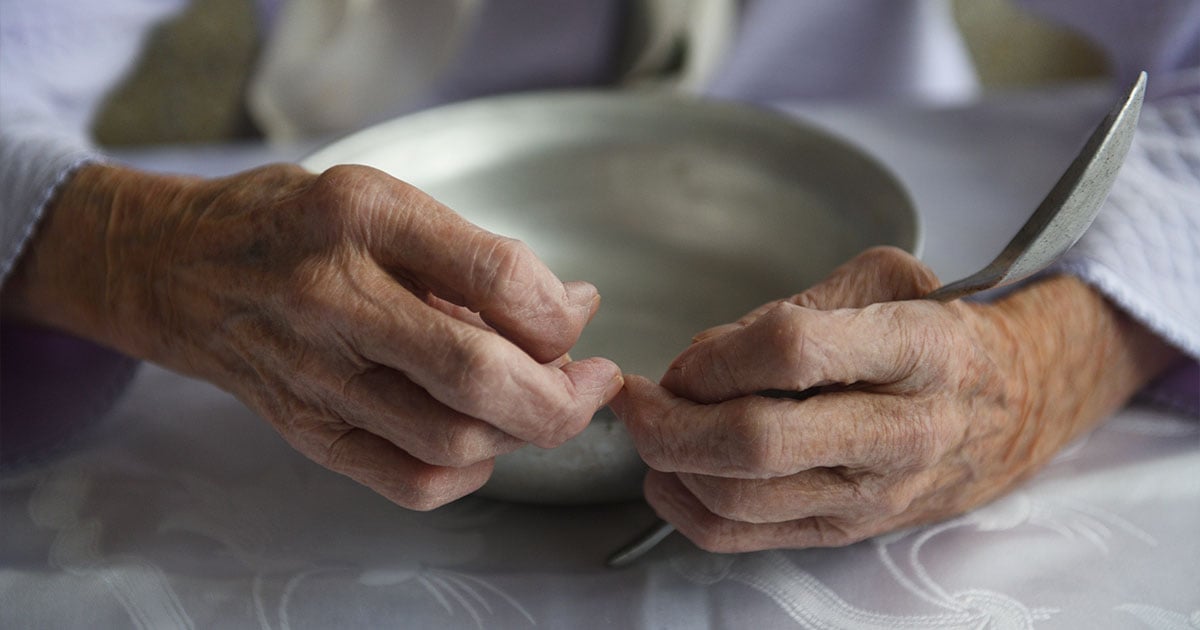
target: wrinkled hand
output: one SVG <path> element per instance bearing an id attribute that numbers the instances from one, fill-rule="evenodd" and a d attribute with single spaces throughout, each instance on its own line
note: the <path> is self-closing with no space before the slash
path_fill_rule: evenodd
<path id="1" fill-rule="evenodd" d="M 917 299 L 940 285 L 931 270 L 900 250 L 880 248 L 862 254 L 805 293 L 758 308 L 737 322 L 705 331 L 671 365 L 659 386 L 641 377 L 626 377 L 626 388 L 613 403 L 651 469 L 645 481 L 645 497 L 659 514 L 700 546 L 713 551 L 743 551 L 780 547 L 843 546 L 883 532 L 958 514 L 996 497 L 1041 466 L 1065 443 L 1106 415 L 1169 361 L 1172 353 L 1075 279 L 1059 277 L 1038 283 L 994 304 L 944 303 Z M 802 400 L 761 395 L 767 392 L 802 392 L 811 388 L 820 392 Z"/>
<path id="2" fill-rule="evenodd" d="M 622 385 L 618 368 L 606 359 L 571 361 L 565 355 L 600 303 L 592 285 L 560 282 L 524 244 L 480 230 L 413 187 L 367 167 L 337 167 L 317 177 L 294 166 L 272 166 L 222 180 L 186 180 L 90 166 L 75 177 L 57 205 L 48 232 L 61 228 L 58 210 L 94 204 L 98 195 L 111 210 L 102 216 L 103 253 L 90 263 L 97 278 L 89 282 L 84 275 L 60 294 L 101 293 L 77 310 L 93 312 L 88 322 L 55 322 L 172 368 L 205 378 L 233 393 L 268 420 L 296 448 L 315 461 L 358 480 L 401 505 L 422 509 L 436 507 L 477 489 L 490 476 L 493 458 L 528 443 L 552 447 L 577 434 Z M 30 264 L 45 277 L 63 264 L 47 246 Z"/>

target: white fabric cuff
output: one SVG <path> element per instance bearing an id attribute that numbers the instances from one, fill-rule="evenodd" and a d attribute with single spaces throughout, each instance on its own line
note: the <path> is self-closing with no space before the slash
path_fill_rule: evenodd
<path id="1" fill-rule="evenodd" d="M 1143 110 L 1137 137 L 1103 210 L 1080 242 L 1062 258 L 1055 270 L 1076 275 L 1096 288 L 1153 331 L 1195 359 L 1200 357 L 1200 168 L 1200 95 L 1163 100 Z"/>
<path id="2" fill-rule="evenodd" d="M 5 282 L 34 232 L 47 206 L 62 184 L 83 164 L 104 160 L 101 155 L 81 142 L 78 136 L 48 128 L 36 129 L 25 127 L 16 132 L 13 125 L 5 124 L 0 133 L 0 287 Z"/>

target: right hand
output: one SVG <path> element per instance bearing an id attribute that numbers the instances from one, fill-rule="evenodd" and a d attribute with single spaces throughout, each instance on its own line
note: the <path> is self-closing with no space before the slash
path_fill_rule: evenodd
<path id="1" fill-rule="evenodd" d="M 86 166 L 68 182 L 5 295 L 5 310 L 112 345 L 120 350 L 211 381 L 234 394 L 271 423 L 295 448 L 320 464 L 354 478 L 402 506 L 431 509 L 474 491 L 490 477 L 494 458 L 528 443 L 551 448 L 578 434 L 623 385 L 618 367 L 605 359 L 570 360 L 566 355 L 600 301 L 591 284 L 561 282 L 522 243 L 478 229 L 416 188 L 367 167 L 336 167 L 319 176 L 281 164 L 214 181 L 154 175 L 108 166 Z"/>

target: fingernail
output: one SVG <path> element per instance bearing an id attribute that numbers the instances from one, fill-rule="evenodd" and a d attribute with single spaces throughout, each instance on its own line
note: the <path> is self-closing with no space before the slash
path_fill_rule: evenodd
<path id="1" fill-rule="evenodd" d="M 603 399 L 606 403 L 611 402 L 624 387 L 624 375 L 618 372 L 608 383 L 604 392 Z"/>
<path id="2" fill-rule="evenodd" d="M 624 380 L 620 368 L 610 360 L 598 357 L 593 357 L 566 364 L 561 368 L 578 387 L 577 393 L 584 399 L 598 400 L 598 406 L 605 404 L 623 388 Z"/>
<path id="3" fill-rule="evenodd" d="M 566 292 L 566 298 L 568 305 L 584 315 L 585 325 L 590 323 L 598 310 L 600 303 L 600 297 L 595 286 L 585 282 L 570 282 L 564 284 Z"/>
<path id="4" fill-rule="evenodd" d="M 625 414 L 628 401 L 627 389 L 624 388 L 625 379 L 622 377 L 622 386 L 607 403 L 610 408 L 619 418 L 623 418 Z"/>
<path id="5" fill-rule="evenodd" d="M 591 307 L 594 302 L 598 300 L 598 291 L 596 287 L 590 283 L 579 281 L 569 282 L 564 284 L 567 302 L 573 306 L 582 307 Z"/>
<path id="6" fill-rule="evenodd" d="M 561 368 L 568 364 L 573 362 L 575 360 L 567 353 L 548 363 L 546 365 L 556 368 Z"/>

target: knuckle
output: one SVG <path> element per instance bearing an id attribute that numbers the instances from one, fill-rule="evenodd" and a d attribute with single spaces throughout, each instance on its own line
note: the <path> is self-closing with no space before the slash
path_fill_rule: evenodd
<path id="1" fill-rule="evenodd" d="M 565 288 L 531 248 L 519 240 L 487 234 L 481 247 L 480 264 L 476 266 L 482 276 L 477 284 L 481 290 L 480 298 L 484 310 L 496 313 L 505 312 L 509 318 L 523 321 L 527 327 L 539 330 L 539 335 L 549 341 L 558 339 L 560 346 L 551 358 L 566 351 L 577 337 L 583 324 L 569 305 Z"/>
<path id="2" fill-rule="evenodd" d="M 679 440 L 671 432 L 668 427 L 668 423 L 658 422 L 657 418 L 647 417 L 640 411 L 632 413 L 626 413 L 621 419 L 629 434 L 639 455 L 649 468 L 663 472 L 676 472 L 675 458 L 672 457 L 673 447 Z"/>
<path id="3" fill-rule="evenodd" d="M 441 442 L 436 450 L 440 455 L 439 460 L 430 462 L 438 465 L 459 468 L 466 467 L 495 457 L 497 450 L 494 432 L 481 423 L 452 423 L 444 429 Z"/>
<path id="4" fill-rule="evenodd" d="M 496 268 L 505 271 L 516 271 L 524 267 L 528 260 L 532 256 L 532 252 L 525 243 L 515 238 L 496 236 L 493 241 L 490 257 Z"/>
<path id="5" fill-rule="evenodd" d="M 528 282 L 529 271 L 536 265 L 536 257 L 531 249 L 521 241 L 505 237 L 499 237 L 488 235 L 489 241 L 484 257 L 485 267 L 491 273 L 488 289 L 489 294 L 500 296 L 507 296 L 524 290 Z"/>
<path id="6" fill-rule="evenodd" d="M 281 297 L 286 307 L 295 312 L 304 312 L 314 309 L 324 310 L 332 304 L 322 299 L 327 293 L 329 269 L 324 261 L 310 258 L 298 262 L 287 277 L 281 284 Z"/>
<path id="7" fill-rule="evenodd" d="M 430 465 L 419 465 L 400 478 L 369 468 L 357 446 L 354 436 L 360 429 L 346 429 L 335 434 L 321 447 L 315 450 L 313 459 L 326 468 L 350 476 L 369 486 L 404 507 L 420 511 L 428 511 L 446 504 L 475 489 L 464 483 L 466 473 L 457 469 Z"/>
<path id="8" fill-rule="evenodd" d="M 316 202 L 323 207 L 334 210 L 344 207 L 346 201 L 370 179 L 363 172 L 364 167 L 352 165 L 338 165 L 330 168 L 318 175 L 311 188 L 310 193 Z"/>
<path id="9" fill-rule="evenodd" d="M 904 335 L 905 346 L 911 350 L 906 354 L 907 362 L 903 367 L 903 375 L 919 375 L 918 383 L 927 386 L 941 386 L 952 380 L 964 358 L 960 353 L 963 347 L 961 335 L 955 328 L 943 320 L 922 326 L 898 314 L 895 327 L 899 334 Z"/>
<path id="10" fill-rule="evenodd" d="M 926 469 L 936 465 L 940 460 L 945 450 L 943 440 L 941 440 L 939 432 L 934 429 L 930 422 L 918 423 L 918 428 L 910 431 L 915 434 L 911 446 L 914 464 L 919 468 Z"/>
<path id="11" fill-rule="evenodd" d="M 634 441 L 639 455 L 649 468 L 662 472 L 675 472 L 676 467 L 673 459 L 669 456 L 666 448 L 660 439 L 640 439 L 634 434 Z"/>
<path id="12" fill-rule="evenodd" d="M 829 473 L 838 480 L 836 489 L 831 492 L 840 499 L 840 506 L 835 517 L 843 521 L 858 521 L 877 517 L 884 508 L 884 498 L 880 490 L 882 485 L 877 482 L 878 475 L 874 473 L 865 473 L 851 472 L 840 467 L 829 469 Z"/>
<path id="13" fill-rule="evenodd" d="M 942 328 L 926 309 L 931 305 L 919 302 L 904 301 L 877 303 L 865 307 L 856 315 L 868 324 L 882 337 L 886 337 L 892 349 L 887 352 L 888 368 L 879 368 L 878 378 L 891 383 L 903 382 L 908 389 L 915 390 L 925 388 L 944 371 L 944 366 L 953 358 L 954 344 L 951 340 L 953 333 Z"/>
<path id="14" fill-rule="evenodd" d="M 719 443 L 712 446 L 715 452 L 727 451 L 732 453 L 731 469 L 750 474 L 755 477 L 777 477 L 789 474 L 791 465 L 784 446 L 786 443 L 785 436 L 781 435 L 782 427 L 777 423 L 766 421 L 754 414 L 737 414 L 726 424 L 730 427 L 728 433 L 714 434 Z"/>
<path id="15" fill-rule="evenodd" d="M 811 309 L 820 309 L 822 304 L 815 292 L 810 290 L 792 296 L 785 301 L 800 307 Z"/>
<path id="16" fill-rule="evenodd" d="M 843 547 L 855 544 L 867 539 L 872 536 L 869 529 L 861 525 L 851 525 L 845 527 L 842 532 L 838 535 L 833 536 L 830 540 L 830 546 L 839 547 Z"/>
<path id="17" fill-rule="evenodd" d="M 353 463 L 350 446 L 353 429 L 348 429 L 338 434 L 323 447 L 319 449 L 318 454 L 314 459 L 323 466 L 332 470 L 340 472 L 346 471 Z"/>
<path id="18" fill-rule="evenodd" d="M 864 523 L 884 517 L 889 517 L 902 513 L 908 509 L 912 499 L 892 478 L 872 476 L 870 481 L 860 479 L 853 482 L 853 491 L 856 498 L 855 503 L 859 508 L 852 512 L 858 518 L 860 523 Z"/>
<path id="19" fill-rule="evenodd" d="M 789 375 L 788 380 L 793 381 L 792 386 L 801 390 L 804 386 L 802 372 L 811 361 L 813 348 L 802 309 L 791 303 L 782 303 L 771 309 L 759 320 L 762 347 L 771 349 L 767 355 L 772 364 L 770 368 L 780 374 Z"/>
<path id="20" fill-rule="evenodd" d="M 816 535 L 817 546 L 824 547 L 844 547 L 861 541 L 869 537 L 863 526 L 829 518 L 818 517 L 813 520 L 813 530 Z"/>
<path id="21" fill-rule="evenodd" d="M 857 258 L 857 262 L 872 268 L 882 267 L 887 268 L 910 264 L 915 258 L 903 250 L 893 246 L 876 246 L 863 251 Z"/>
<path id="22" fill-rule="evenodd" d="M 549 410 L 539 420 L 532 441 L 537 445 L 544 448 L 554 448 L 575 437 L 588 427 L 596 412 L 592 406 L 583 403 L 582 399 L 576 398 L 567 388 L 553 387 L 543 393 L 543 400 L 538 407 Z"/>
<path id="23" fill-rule="evenodd" d="M 326 219 L 327 227 L 336 227 L 340 225 L 360 225 L 364 221 L 370 221 L 380 218 L 382 212 L 390 212 L 420 204 L 422 193 L 415 187 L 374 168 L 360 165 L 336 165 L 318 175 L 308 193 L 312 202 Z"/>
<path id="24" fill-rule="evenodd" d="M 514 379 L 518 379 L 502 353 L 495 352 L 492 334 L 481 330 L 466 331 L 468 336 L 454 346 L 444 363 L 442 379 L 451 389 L 450 395 L 454 408 L 468 416 L 485 418 L 494 413 L 500 391 L 514 386 Z M 528 392 L 530 407 L 539 411 L 535 422 L 529 422 L 527 430 L 520 431 L 521 437 L 544 448 L 553 448 L 573 437 L 585 428 L 592 416 L 592 410 L 571 396 L 567 387 L 539 387 L 535 392 Z M 457 438 L 478 452 L 490 442 L 479 432 L 469 431 Z"/>
<path id="25" fill-rule="evenodd" d="M 457 408 L 468 415 L 478 417 L 487 410 L 491 401 L 495 398 L 496 384 L 506 378 L 505 369 L 497 355 L 489 350 L 483 331 L 466 330 L 464 337 L 449 345 L 448 356 L 442 366 L 442 380 L 449 385 Z"/>
<path id="26" fill-rule="evenodd" d="M 696 493 L 697 498 L 713 513 L 728 520 L 740 522 L 751 522 L 755 520 L 755 514 L 748 504 L 739 483 L 735 480 L 728 480 L 724 483 L 717 483 L 700 493 Z"/>
<path id="27" fill-rule="evenodd" d="M 921 412 L 909 416 L 901 421 L 893 423 L 894 429 L 890 440 L 896 453 L 900 455 L 902 464 L 921 469 L 927 468 L 933 465 L 939 460 L 942 453 L 942 444 L 935 422 L 929 413 Z"/>
<path id="28" fill-rule="evenodd" d="M 406 491 L 403 503 L 405 507 L 419 511 L 429 511 L 447 504 L 463 496 L 466 492 L 461 486 L 460 473 L 454 469 L 429 466 L 411 475 L 406 481 Z"/>
<path id="29" fill-rule="evenodd" d="M 544 448 L 556 448 L 577 435 L 586 428 L 592 415 L 584 413 L 577 409 L 573 409 L 568 405 L 559 405 L 557 411 L 551 412 L 539 423 L 531 441 L 538 446 Z"/>
<path id="30" fill-rule="evenodd" d="M 912 503 L 913 499 L 910 495 L 896 488 L 893 488 L 879 494 L 877 500 L 877 515 L 895 516 L 905 513 L 909 508 Z"/>
<path id="31" fill-rule="evenodd" d="M 732 553 L 740 551 L 737 538 L 726 524 L 718 519 L 714 518 L 705 520 L 695 525 L 692 530 L 686 533 L 688 538 L 698 547 L 705 551 L 713 553 Z"/>
<path id="32" fill-rule="evenodd" d="M 450 484 L 448 479 L 451 474 L 444 469 L 432 468 L 414 475 L 408 481 L 408 494 L 406 508 L 418 511 L 428 511 L 439 508 L 457 498 L 454 493 L 448 492 Z"/>
<path id="33" fill-rule="evenodd" d="M 931 291 L 939 285 L 937 278 L 930 268 L 908 252 L 892 246 L 879 246 L 867 250 L 855 260 L 855 264 L 877 274 L 882 274 L 879 280 L 901 291 L 905 295 L 917 295 Z"/>
<path id="34" fill-rule="evenodd" d="M 311 340 L 328 340 L 334 330 L 346 333 L 340 340 L 346 341 L 355 337 L 353 330 L 345 330 L 340 324 L 345 323 L 348 313 L 348 302 L 344 275 L 324 257 L 310 257 L 298 262 L 277 288 L 275 299 L 280 312 L 286 314 L 288 323 L 300 337 Z"/>

